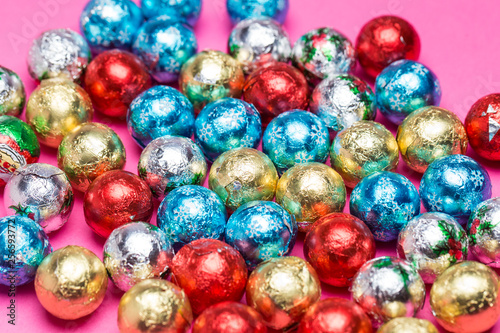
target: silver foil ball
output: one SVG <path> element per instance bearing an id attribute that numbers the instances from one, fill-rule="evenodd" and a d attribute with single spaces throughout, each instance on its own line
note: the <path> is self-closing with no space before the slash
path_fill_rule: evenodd
<path id="1" fill-rule="evenodd" d="M 482 202 L 475 209 L 471 215 L 468 222 L 467 227 L 469 238 L 470 251 L 474 254 L 479 261 L 491 267 L 500 268 L 500 197 L 496 197 Z"/>
<path id="2" fill-rule="evenodd" d="M 19 214 L 27 216 L 40 224 L 47 234 L 60 228 L 67 222 L 73 207 L 73 192 L 69 180 L 63 171 L 56 167 L 48 164 L 40 163 L 35 163 L 26 165 L 17 169 L 7 183 L 4 192 L 4 204 L 8 214 Z"/>
<path id="3" fill-rule="evenodd" d="M 292 50 L 288 35 L 281 25 L 273 20 L 263 18 L 261 19 L 247 19 L 240 22 L 234 27 L 229 37 L 228 46 L 229 52 L 232 56 L 243 64 L 244 70 L 247 74 L 259 66 L 267 62 L 275 60 L 287 63 L 290 59 Z"/>
<path id="4" fill-rule="evenodd" d="M 24 85 L 19 76 L 14 72 L 0 65 L 0 115 L 4 115 L 19 116 L 22 112 L 24 108 L 26 99 L 26 95 Z"/>
<path id="5" fill-rule="evenodd" d="M 115 229 L 109 236 L 104 245 L 103 261 L 110 277 L 116 286 L 125 292 L 137 283 L 143 280 L 153 278 L 162 278 L 167 274 L 174 255 L 174 251 L 172 246 L 164 232 L 155 226 L 144 222 L 133 222 Z"/>

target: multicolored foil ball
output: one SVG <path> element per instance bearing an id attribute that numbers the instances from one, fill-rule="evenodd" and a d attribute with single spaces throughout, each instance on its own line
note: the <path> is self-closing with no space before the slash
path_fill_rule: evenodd
<path id="1" fill-rule="evenodd" d="M 101 261 L 94 253 L 87 249 L 79 246 L 71 245 L 59 249 L 46 256 L 39 266 L 36 273 L 34 284 L 37 297 L 42 306 L 50 313 L 57 318 L 68 320 L 74 320 L 88 315 L 93 312 L 101 305 L 106 293 L 108 282 L 108 277 L 105 266 Z"/>
<path id="2" fill-rule="evenodd" d="M 412 218 L 420 213 L 420 199 L 418 191 L 412 183 L 404 176 L 393 172 L 384 171 L 374 173 L 362 179 L 356 186 L 351 193 L 349 205 L 350 213 L 365 222 L 372 232 L 374 237 L 378 241 L 391 241 L 397 239 L 399 232 Z"/>
<path id="3" fill-rule="evenodd" d="M 380 327 L 377 333 L 427 333 L 437 333 L 439 332 L 435 326 L 429 321 L 424 319 L 411 318 L 405 317 L 399 317 L 391 320 Z"/>
<path id="4" fill-rule="evenodd" d="M 19 286 L 31 282 L 35 277 L 37 268 L 45 257 L 52 252 L 52 247 L 46 234 L 40 226 L 32 220 L 24 216 L 7 216 L 0 219 L 0 248 L 2 255 L 0 258 L 0 284 L 8 286 Z"/>
<path id="5" fill-rule="evenodd" d="M 422 177 L 419 190 L 423 205 L 427 211 L 442 212 L 453 216 L 462 225 L 466 224 L 470 215 L 479 203 L 490 198 L 492 194 L 492 187 L 491 180 L 487 171 L 479 164 L 471 158 L 467 156 L 458 154 L 446 156 L 439 159 L 430 164 Z"/>
<path id="6" fill-rule="evenodd" d="M 409 168 L 420 173 L 424 173 L 429 164 L 435 160 L 443 156 L 455 154 L 465 154 L 466 152 L 468 143 L 467 134 L 463 125 L 459 118 L 453 113 L 445 109 L 429 105 L 411 113 L 402 123 L 398 128 L 396 139 L 403 159 Z"/>
<path id="7" fill-rule="evenodd" d="M 198 20 L 201 12 L 202 4 L 202 0 L 141 0 L 141 8 L 143 14 L 147 20 L 166 15 L 167 16 L 180 20 L 186 20 L 189 25 L 194 26 Z"/>
<path id="8" fill-rule="evenodd" d="M 24 85 L 22 81 L 18 75 L 13 71 L 7 68 L 0 65 L 0 115 L 4 115 L 19 116 L 22 112 L 24 108 L 26 99 L 26 95 Z"/>
<path id="9" fill-rule="evenodd" d="M 225 238 L 226 242 L 240 252 L 245 260 L 249 269 L 253 269 L 260 263 L 271 258 L 288 255 L 292 249 L 296 241 L 298 229 L 295 219 L 289 213 L 276 203 L 269 201 L 252 201 L 241 206 L 232 214 L 227 223 L 225 233 Z"/>
<path id="10" fill-rule="evenodd" d="M 231 98 L 223 98 L 206 105 L 201 111 L 196 119 L 195 124 L 194 137 L 196 142 L 200 147 L 209 161 L 214 161 L 221 154 L 226 151 L 236 148 L 244 147 L 251 148 L 257 148 L 261 138 L 262 131 L 262 127 L 260 115 L 253 105 L 242 100 Z"/>
<path id="11" fill-rule="evenodd" d="M 171 87 L 159 85 L 146 90 L 135 98 L 130 105 L 127 115 L 127 124 L 128 130 L 134 140 L 143 148 L 153 140 L 165 135 L 176 135 L 189 137 L 193 134 L 194 128 L 194 110 L 190 101 L 177 90 Z"/>
<path id="12" fill-rule="evenodd" d="M 281 24 L 284 24 L 289 7 L 289 0 L 226 0 L 226 5 L 227 11 L 232 22 L 234 25 L 240 21 L 251 18 L 270 18 Z"/>
<path id="13" fill-rule="evenodd" d="M 469 218 L 467 225 L 467 229 L 469 237 L 469 249 L 479 261 L 491 267 L 500 268 L 500 197 L 490 199 L 486 200 L 476 206 Z"/>

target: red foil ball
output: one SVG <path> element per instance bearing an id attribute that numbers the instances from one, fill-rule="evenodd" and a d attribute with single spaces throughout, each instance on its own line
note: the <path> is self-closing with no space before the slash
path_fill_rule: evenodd
<path id="1" fill-rule="evenodd" d="M 101 175 L 92 182 L 84 196 L 84 213 L 86 222 L 94 232 L 103 237 L 107 238 L 114 229 L 130 222 L 149 222 L 153 213 L 153 197 L 150 189 L 146 182 L 136 175 L 126 171 L 118 170 L 112 170 Z"/>
<path id="2" fill-rule="evenodd" d="M 465 126 L 469 141 L 470 144 L 476 153 L 482 157 L 487 159 L 496 161 L 500 160 L 500 134 L 498 133 L 500 129 L 500 94 L 492 94 L 481 98 L 472 106 L 465 120 Z"/>
<path id="3" fill-rule="evenodd" d="M 364 312 L 360 306 L 349 300 L 338 298 L 329 298 L 318 302 L 311 306 L 300 323 L 297 333 L 372 333 L 373 331 L 371 322 L 369 318 Z"/>
<path id="4" fill-rule="evenodd" d="M 297 69 L 287 64 L 279 62 L 272 62 L 255 70 L 247 79 L 243 88 L 243 96 L 244 100 L 254 105 L 261 114 L 262 123 L 265 127 L 275 117 L 284 112 L 296 109 L 307 110 L 309 103 L 309 89 L 307 81 L 303 74 Z"/>
<path id="5" fill-rule="evenodd" d="M 122 117 L 126 116 L 128 108 L 133 99 L 142 92 L 152 87 L 152 80 L 146 67 L 138 57 L 131 53 L 116 49 L 103 52 L 93 59 L 87 68 L 84 80 L 84 86 L 92 101 L 93 107 L 97 110 L 106 115 L 114 117 Z"/>
<path id="6" fill-rule="evenodd" d="M 195 314 L 199 314 L 212 305 L 226 301 L 239 301 L 242 297 L 245 290 L 248 272 L 244 259 L 239 252 L 227 244 L 218 240 L 210 239 L 198 239 L 182 247 L 174 257 L 172 267 L 172 281 L 180 287 L 183 288 L 189 299 L 192 309 Z"/>
<path id="7" fill-rule="evenodd" d="M 322 282 L 338 287 L 350 286 L 354 276 L 363 264 L 375 256 L 375 242 L 372 234 L 368 227 L 359 219 L 351 215 L 343 213 L 332 213 L 321 218 L 314 223 L 311 229 L 307 234 L 304 241 L 304 254 L 307 261 L 313 266 Z"/>
<path id="8" fill-rule="evenodd" d="M 223 302 L 208 308 L 197 318 L 192 327 L 192 333 L 266 333 L 267 329 L 260 314 L 252 308 L 243 304 L 235 302 Z"/>
<path id="9" fill-rule="evenodd" d="M 410 23 L 403 19 L 395 16 L 381 16 L 371 20 L 363 26 L 357 38 L 356 47 L 359 63 L 368 75 L 375 77 L 386 67 L 393 62 L 401 59 L 418 60 L 420 52 L 420 40 L 418 34 Z"/>

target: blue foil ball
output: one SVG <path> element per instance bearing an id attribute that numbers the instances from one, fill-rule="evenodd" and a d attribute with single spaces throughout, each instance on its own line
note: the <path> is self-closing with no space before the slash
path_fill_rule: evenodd
<path id="1" fill-rule="evenodd" d="M 114 48 L 129 50 L 143 21 L 143 16 L 141 10 L 136 4 L 129 0 L 91 0 L 86 5 L 80 17 L 80 23 L 81 29 L 89 44 L 93 51 L 97 53 Z"/>
<path id="2" fill-rule="evenodd" d="M 376 104 L 382 114 L 389 120 L 395 124 L 401 124 L 407 115 L 420 108 L 426 106 L 439 106 L 441 98 L 441 91 L 439 82 L 435 74 L 424 65 L 414 61 L 408 60 L 399 60 L 386 67 L 376 78 L 375 87 Z"/>
<path id="3" fill-rule="evenodd" d="M 374 173 L 364 178 L 356 185 L 351 194 L 350 199 L 350 213 L 365 222 L 372 232 L 376 240 L 381 241 L 389 241 L 397 239 L 400 231 L 412 218 L 420 213 L 420 199 L 418 191 L 412 183 L 405 177 L 397 173 L 386 171 Z"/>
<path id="4" fill-rule="evenodd" d="M 206 238 L 222 240 L 227 220 L 227 214 L 225 206 L 219 197 L 212 191 L 204 187 L 195 185 L 182 186 L 172 191 L 164 198 L 159 207 L 157 217 L 157 224 L 160 229 L 164 231 L 168 238 L 173 244 L 176 251 L 189 242 L 202 238 Z"/>
<path id="5" fill-rule="evenodd" d="M 53 250 L 48 237 L 39 224 L 27 217 L 17 215 L 0 218 L 0 284 L 9 286 L 13 284 L 17 286 L 25 284 L 34 280 L 37 268 L 44 258 Z"/>
<path id="6" fill-rule="evenodd" d="M 235 24 L 244 19 L 250 18 L 269 17 L 282 24 L 284 23 L 289 7 L 289 0 L 227 0 L 226 7 L 232 23 Z"/>
<path id="7" fill-rule="evenodd" d="M 273 162 L 280 173 L 284 172 L 291 167 L 298 163 L 315 162 L 325 162 L 328 156 L 329 146 L 329 133 L 327 128 L 323 121 L 317 116 L 308 111 L 296 110 L 283 113 L 271 121 L 264 132 L 262 144 L 262 150 Z"/>
<path id="8" fill-rule="evenodd" d="M 133 52 L 141 58 L 144 63 L 149 69 L 154 78 L 161 83 L 167 83 L 177 81 L 182 65 L 192 56 L 197 52 L 197 41 L 193 29 L 185 23 L 172 21 L 171 17 L 161 16 L 143 24 L 137 33 L 137 37 L 132 47 Z"/>
<path id="9" fill-rule="evenodd" d="M 182 94 L 177 90 L 168 86 L 155 86 L 142 93 L 134 99 L 129 108 L 127 116 L 127 124 L 129 132 L 134 140 L 143 148 L 150 142 L 155 139 L 167 135 L 178 135 L 190 138 L 194 129 L 194 108 L 190 101 Z"/>
<path id="10" fill-rule="evenodd" d="M 194 26 L 198 20 L 201 12 L 202 0 L 142 0 L 141 3 L 142 12 L 146 19 L 151 19 L 159 16 L 166 15 L 170 16 L 170 17 L 184 20 L 192 26 Z"/>
<path id="11" fill-rule="evenodd" d="M 225 238 L 226 242 L 240 252 L 244 258 L 249 269 L 253 269 L 260 263 L 271 258 L 287 255 L 292 249 L 296 240 L 298 229 L 297 223 L 292 215 L 291 215 L 279 205 L 274 202 L 266 201 L 252 201 L 241 206 L 232 214 L 227 223 L 225 233 Z"/>
<path id="12" fill-rule="evenodd" d="M 469 216 L 479 203 L 490 198 L 492 194 L 492 185 L 488 172 L 479 164 L 470 157 L 462 155 L 450 155 L 438 159 L 431 163 L 423 175 L 420 185 L 420 196 L 426 211 L 447 213 L 457 219 L 462 226 L 467 222 Z"/>
<path id="13" fill-rule="evenodd" d="M 219 155 L 226 151 L 236 148 L 244 147 L 251 148 L 257 148 L 262 134 L 261 121 L 260 114 L 253 105 L 241 100 L 232 98 L 224 98 L 210 103 L 203 108 L 196 119 L 195 124 L 194 138 L 203 151 L 205 155 L 210 161 L 214 161 Z"/>

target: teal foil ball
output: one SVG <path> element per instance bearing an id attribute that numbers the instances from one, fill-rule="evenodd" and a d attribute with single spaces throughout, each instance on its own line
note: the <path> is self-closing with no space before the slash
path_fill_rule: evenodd
<path id="1" fill-rule="evenodd" d="M 142 12 L 146 19 L 151 19 L 160 16 L 167 15 L 173 18 L 187 21 L 192 27 L 196 24 L 201 12 L 202 0 L 141 0 L 141 6 Z"/>
<path id="2" fill-rule="evenodd" d="M 242 20 L 250 18 L 258 18 L 265 17 L 273 19 L 281 24 L 284 24 L 289 7 L 289 0 L 227 0 L 226 5 L 228 13 L 233 24 L 235 24 Z"/>

